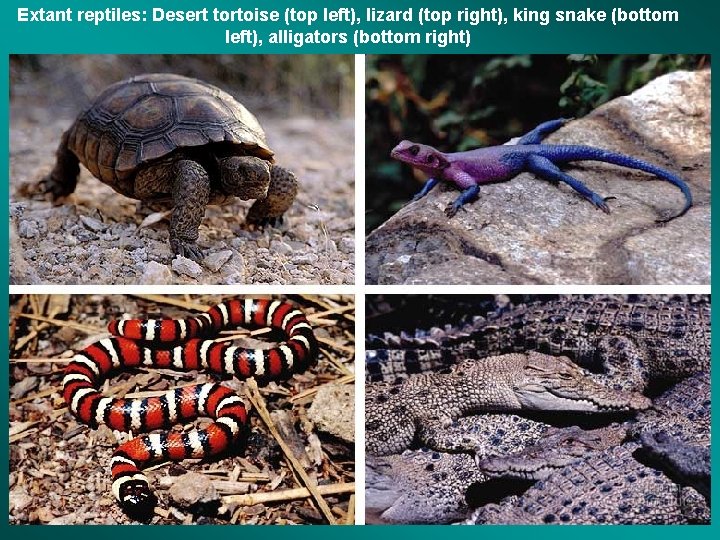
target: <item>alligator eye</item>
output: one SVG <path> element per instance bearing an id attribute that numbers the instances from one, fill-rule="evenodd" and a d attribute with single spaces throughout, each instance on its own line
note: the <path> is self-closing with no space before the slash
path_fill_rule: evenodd
<path id="1" fill-rule="evenodd" d="M 416 156 L 417 156 L 420 150 L 419 146 L 416 145 L 412 145 L 408 150 L 411 155 Z"/>

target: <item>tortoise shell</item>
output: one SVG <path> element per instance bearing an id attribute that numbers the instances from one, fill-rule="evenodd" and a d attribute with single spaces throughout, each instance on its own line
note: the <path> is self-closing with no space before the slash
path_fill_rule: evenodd
<path id="1" fill-rule="evenodd" d="M 255 116 L 229 94 L 218 88 L 202 81 L 173 74 L 145 74 L 121 81 L 110 86 L 100 95 L 89 109 L 80 115 L 69 131 L 67 144 L 70 149 L 94 176 L 111 185 L 132 179 L 140 166 L 166 157 L 178 149 L 222 143 L 231 148 L 231 153 L 251 155 L 272 161 L 273 153 L 268 146 L 264 132 Z"/>

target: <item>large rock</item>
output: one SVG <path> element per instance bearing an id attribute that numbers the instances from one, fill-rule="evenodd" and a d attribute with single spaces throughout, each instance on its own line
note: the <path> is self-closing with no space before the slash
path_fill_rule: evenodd
<path id="1" fill-rule="evenodd" d="M 566 186 L 556 186 L 525 172 L 510 181 L 482 186 L 479 199 L 449 220 L 443 213 L 445 206 L 456 198 L 459 192 L 451 188 L 436 189 L 421 201 L 408 205 L 366 238 L 366 282 L 373 284 L 709 284 L 710 265 L 710 70 L 695 72 L 677 72 L 662 76 L 630 95 L 613 100 L 582 119 L 570 123 L 546 139 L 552 144 L 585 144 L 618 151 L 650 162 L 676 173 L 688 182 L 694 198 L 694 205 L 686 215 L 663 225 L 655 221 L 680 210 L 685 200 L 679 190 L 666 181 L 638 171 L 595 162 L 572 163 L 563 168 L 603 196 L 617 197 L 608 203 L 613 213 L 606 215 Z"/>

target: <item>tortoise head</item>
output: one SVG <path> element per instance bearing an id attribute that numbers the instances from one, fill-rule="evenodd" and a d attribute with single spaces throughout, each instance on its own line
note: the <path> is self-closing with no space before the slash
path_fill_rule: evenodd
<path id="1" fill-rule="evenodd" d="M 220 173 L 220 182 L 223 190 L 230 195 L 234 195 L 244 200 L 263 198 L 267 195 L 270 182 L 270 163 L 266 160 L 253 156 L 230 156 L 219 159 Z"/>

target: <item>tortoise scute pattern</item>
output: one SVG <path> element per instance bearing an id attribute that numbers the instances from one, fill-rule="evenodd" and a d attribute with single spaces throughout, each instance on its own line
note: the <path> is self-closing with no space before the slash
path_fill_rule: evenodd
<path id="1" fill-rule="evenodd" d="M 264 159 L 271 159 L 273 155 L 267 144 L 264 132 L 254 115 L 227 93 L 218 88 L 203 82 L 171 74 L 152 74 L 139 76 L 110 86 L 96 101 L 92 107 L 80 116 L 70 131 L 68 145 L 93 174 L 107 183 L 125 180 L 133 176 L 139 166 L 169 154 L 176 149 L 223 142 L 241 145 L 251 154 Z"/>
<path id="2" fill-rule="evenodd" d="M 96 177 L 122 195 L 140 200 L 169 203 L 172 208 L 169 236 L 172 253 L 200 262 L 204 256 L 198 245 L 199 229 L 207 205 L 237 197 L 244 200 L 257 199 L 246 221 L 252 226 L 275 224 L 294 203 L 298 181 L 293 173 L 275 165 L 262 128 L 253 114 L 223 90 L 201 81 L 171 74 L 145 74 L 112 85 L 102 93 L 87 111 L 83 112 L 63 135 L 57 150 L 55 168 L 40 182 L 40 191 L 51 194 L 53 201 L 70 194 L 76 189 L 80 162 Z"/>

